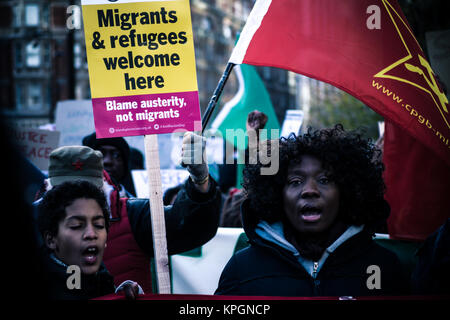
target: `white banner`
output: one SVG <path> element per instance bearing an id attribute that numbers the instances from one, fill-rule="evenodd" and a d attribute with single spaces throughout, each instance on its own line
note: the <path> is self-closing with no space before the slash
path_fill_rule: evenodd
<path id="1" fill-rule="evenodd" d="M 244 233 L 243 228 L 218 228 L 217 234 L 211 240 L 201 247 L 201 256 L 171 255 L 172 280 L 173 284 L 172 289 L 174 294 L 213 294 L 217 288 L 219 279 L 223 269 L 233 254 L 240 235 Z"/>

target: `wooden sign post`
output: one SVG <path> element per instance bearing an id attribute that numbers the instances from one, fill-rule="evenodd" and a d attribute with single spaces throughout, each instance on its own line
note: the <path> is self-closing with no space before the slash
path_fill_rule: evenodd
<path id="1" fill-rule="evenodd" d="M 158 290 L 158 293 L 163 294 L 170 294 L 171 292 L 169 264 L 167 246 L 163 201 L 158 144 L 158 136 L 153 134 L 144 136 L 145 155 L 148 174 L 149 197 L 153 239 L 154 256 Z"/>

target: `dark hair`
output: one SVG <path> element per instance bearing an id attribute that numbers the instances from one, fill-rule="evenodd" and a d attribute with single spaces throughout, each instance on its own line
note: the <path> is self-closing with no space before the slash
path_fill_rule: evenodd
<path id="1" fill-rule="evenodd" d="M 57 235 L 59 222 L 66 216 L 66 207 L 70 206 L 76 199 L 84 198 L 85 199 L 93 199 L 98 203 L 103 213 L 105 220 L 105 226 L 107 231 L 109 227 L 109 208 L 103 191 L 91 183 L 86 181 L 69 181 L 56 186 L 47 192 L 39 204 L 39 209 L 38 222 L 39 230 L 43 236 L 47 233 L 53 235 Z"/>
<path id="2" fill-rule="evenodd" d="M 313 156 L 321 161 L 324 168 L 332 173 L 331 177 L 336 183 L 340 192 L 340 205 L 338 219 L 347 224 L 358 225 L 364 224 L 372 231 L 385 221 L 389 214 L 390 208 L 384 197 L 385 186 L 382 176 L 384 166 L 380 160 L 380 150 L 369 140 L 364 139 L 359 131 L 345 131 L 342 125 L 337 125 L 333 128 L 318 130 L 309 128 L 306 134 L 297 137 L 293 133 L 287 138 L 280 138 L 279 143 L 279 171 L 274 175 L 260 175 L 262 164 L 246 165 L 244 172 L 243 186 L 247 194 L 253 213 L 257 219 L 272 222 L 284 220 L 283 200 L 282 192 L 286 183 L 288 166 L 292 162 L 298 162 L 303 154 Z"/>

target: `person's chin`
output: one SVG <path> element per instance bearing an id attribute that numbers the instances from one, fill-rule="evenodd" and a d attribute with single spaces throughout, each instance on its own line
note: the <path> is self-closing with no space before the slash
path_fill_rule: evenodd
<path id="1" fill-rule="evenodd" d="M 86 275 L 91 275 L 97 273 L 100 267 L 100 264 L 96 264 L 94 265 L 85 265 L 81 266 L 81 272 Z"/>
<path id="2" fill-rule="evenodd" d="M 102 255 L 100 253 L 99 255 L 91 256 L 87 256 L 89 257 L 84 256 L 80 264 L 80 268 L 83 274 L 89 275 L 94 274 L 100 269 L 100 267 L 102 259 Z"/>
<path id="3" fill-rule="evenodd" d="M 322 221 L 315 221 L 317 222 L 312 222 L 304 223 L 299 227 L 299 231 L 302 233 L 308 233 L 313 234 L 322 232 L 326 230 L 327 229 L 327 225 L 321 222 L 324 222 Z"/>

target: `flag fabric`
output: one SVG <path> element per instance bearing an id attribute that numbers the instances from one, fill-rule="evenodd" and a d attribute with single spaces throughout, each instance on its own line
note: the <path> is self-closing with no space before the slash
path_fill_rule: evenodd
<path id="1" fill-rule="evenodd" d="M 383 161 L 386 167 L 384 174 L 386 186 L 386 199 L 389 203 L 391 208 L 391 214 L 388 219 L 388 229 L 391 237 L 404 240 L 424 240 L 441 226 L 450 216 L 450 198 L 447 194 L 450 190 L 450 171 L 447 165 L 438 158 L 430 156 L 426 147 L 412 138 L 391 122 L 385 121 Z"/>
<path id="2" fill-rule="evenodd" d="M 448 100 L 437 82 L 434 74 L 411 30 L 396 0 L 348 0 L 344 1 L 326 0 L 257 0 L 237 43 L 229 61 L 238 64 L 242 63 L 277 67 L 290 70 L 331 84 L 354 96 L 421 142 L 450 165 L 450 121 Z"/>
<path id="3" fill-rule="evenodd" d="M 422 239 L 450 213 L 444 191 L 449 191 L 449 181 L 435 180 L 436 176 L 448 177 L 450 169 L 450 129 L 449 102 L 404 16 L 396 0 L 348 0 L 344 1 L 326 0 L 257 0 L 228 62 L 238 64 L 242 63 L 277 67 L 289 70 L 326 82 L 351 94 L 396 126 L 396 139 L 387 139 L 384 144 L 387 153 L 384 158 L 387 169 L 385 176 L 387 187 L 387 197 L 392 207 L 389 223 L 391 237 L 396 238 Z M 409 141 L 411 148 L 405 148 L 404 141 Z M 432 172 L 435 176 L 427 176 L 426 172 Z M 419 176 L 424 180 L 417 180 Z"/>
<path id="4" fill-rule="evenodd" d="M 211 124 L 211 129 L 220 131 L 226 141 L 238 149 L 238 162 L 236 176 L 236 187 L 241 189 L 242 172 L 244 165 L 244 151 L 247 145 L 247 141 L 243 141 L 239 139 L 235 139 L 233 135 L 227 135 L 225 130 L 230 129 L 235 130 L 242 129 L 244 133 L 246 130 L 246 123 L 248 114 L 256 109 L 257 110 L 266 114 L 268 118 L 267 122 L 264 128 L 267 132 L 267 139 L 279 138 L 271 136 L 271 129 L 281 129 L 268 92 L 263 82 L 254 66 L 242 64 L 234 67 L 233 69 L 238 81 L 238 90 L 234 97 L 226 103 L 224 105 Z"/>
<path id="5" fill-rule="evenodd" d="M 254 66 L 242 64 L 234 67 L 233 69 L 238 81 L 238 90 L 234 97 L 225 104 L 215 118 L 211 125 L 211 129 L 218 130 L 221 132 L 223 137 L 227 139 L 229 143 L 234 144 L 235 142 L 232 136 L 226 137 L 226 130 L 231 129 L 235 130 L 239 129 L 246 130 L 247 115 L 252 111 L 257 110 L 266 114 L 268 118 L 267 122 L 264 128 L 268 130 L 268 136 L 270 139 L 270 129 L 281 129 L 268 92 L 263 82 Z M 245 148 L 245 145 L 236 145 L 240 149 Z"/>

